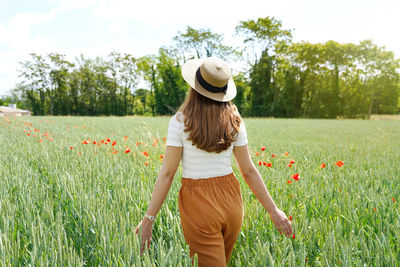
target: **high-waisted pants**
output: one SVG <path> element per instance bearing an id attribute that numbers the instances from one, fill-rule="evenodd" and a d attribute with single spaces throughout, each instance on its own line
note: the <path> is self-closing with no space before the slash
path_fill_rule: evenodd
<path id="1" fill-rule="evenodd" d="M 184 237 L 190 249 L 190 258 L 197 254 L 198 258 L 198 263 L 200 267 L 206 266 L 211 267 L 227 266 L 235 243 L 241 228 L 243 217 L 243 208 L 241 192 L 239 183 L 234 174 L 232 173 L 227 175 L 204 179 L 196 179 L 182 178 L 182 185 L 179 194 L 179 208 L 181 221 Z"/>

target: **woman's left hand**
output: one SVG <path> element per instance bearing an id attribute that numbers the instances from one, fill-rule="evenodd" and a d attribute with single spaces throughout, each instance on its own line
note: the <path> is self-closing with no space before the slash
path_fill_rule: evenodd
<path id="1" fill-rule="evenodd" d="M 292 228 L 291 223 L 284 212 L 277 208 L 269 214 L 272 221 L 275 225 L 280 234 L 284 234 L 288 237 L 290 237 L 291 236 L 293 232 Z"/>
<path id="2" fill-rule="evenodd" d="M 152 231 L 153 222 L 145 218 L 136 226 L 135 233 L 138 234 L 140 233 L 140 239 L 141 243 L 140 254 L 142 257 L 143 252 L 146 248 L 146 242 L 147 244 L 147 249 L 149 249 L 151 241 L 151 237 Z M 140 230 L 141 227 L 141 232 Z"/>

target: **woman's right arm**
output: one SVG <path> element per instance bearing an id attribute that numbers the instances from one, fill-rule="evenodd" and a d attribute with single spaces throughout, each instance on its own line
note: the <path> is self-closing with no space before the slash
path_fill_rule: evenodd
<path id="1" fill-rule="evenodd" d="M 247 144 L 243 146 L 235 146 L 233 150 L 234 155 L 240 171 L 243 177 L 255 196 L 257 197 L 260 202 L 269 214 L 272 221 L 275 225 L 280 233 L 282 234 L 282 232 L 288 237 L 292 235 L 292 231 L 291 222 L 287 218 L 284 212 L 279 209 L 275 204 L 268 191 L 263 181 L 261 176 L 251 160 L 251 159 Z"/>

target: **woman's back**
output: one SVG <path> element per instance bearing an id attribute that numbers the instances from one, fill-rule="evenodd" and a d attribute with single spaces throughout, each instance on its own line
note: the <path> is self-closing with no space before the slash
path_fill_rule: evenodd
<path id="1" fill-rule="evenodd" d="M 247 136 L 244 123 L 242 122 L 240 126 L 240 130 L 236 139 L 228 149 L 221 152 L 220 153 L 210 152 L 200 149 L 193 145 L 191 141 L 187 140 L 189 134 L 184 132 L 185 127 L 183 114 L 180 111 L 171 118 L 168 130 L 167 145 L 172 146 L 183 147 L 182 164 L 183 177 L 195 179 L 216 177 L 225 175 L 232 173 L 231 162 L 233 147 L 236 146 L 242 146 L 247 144 Z"/>

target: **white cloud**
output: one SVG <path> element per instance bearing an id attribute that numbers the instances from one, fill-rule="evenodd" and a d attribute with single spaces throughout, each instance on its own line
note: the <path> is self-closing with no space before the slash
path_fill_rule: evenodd
<path id="1" fill-rule="evenodd" d="M 23 31 L 29 30 L 31 26 L 38 24 L 42 24 L 48 22 L 49 22 L 55 19 L 57 14 L 55 9 L 53 9 L 48 13 L 36 13 L 32 12 L 22 13 L 18 14 L 11 19 L 8 24 L 13 30 L 25 30 Z"/>
<path id="2" fill-rule="evenodd" d="M 120 22 L 113 22 L 108 25 L 108 30 L 112 33 L 119 33 L 126 32 L 129 28 L 130 27 L 126 24 L 128 23 Z"/>
<path id="3" fill-rule="evenodd" d="M 72 10 L 82 9 L 86 9 L 90 7 L 97 2 L 99 2 L 96 0 L 50 0 L 50 3 L 54 3 L 54 4 L 58 5 L 57 10 L 57 11 L 64 12 Z"/>
<path id="4" fill-rule="evenodd" d="M 50 22 L 54 20 L 57 14 L 53 8 L 49 13 L 35 13 L 31 12 L 18 14 L 15 16 L 6 24 L 0 22 L 0 36 L 3 36 L 0 40 L 0 45 L 5 45 L 9 47 L 9 49 L 15 52 L 22 52 L 28 48 L 48 48 L 48 43 L 47 39 L 43 36 L 33 36 L 30 32 L 32 26 Z"/>
<path id="5" fill-rule="evenodd" d="M 277 2 L 273 2 L 262 0 L 248 0 L 244 3 L 236 0 L 226 1 L 205 0 L 197 2 L 193 2 L 177 0 L 162 1 L 164 0 L 152 1 L 111 0 L 100 0 L 97 6 L 92 11 L 94 15 L 101 19 L 141 21 L 154 26 L 159 25 L 182 23 L 185 25 L 193 23 L 207 25 L 215 27 L 229 23 L 233 29 L 239 20 L 246 20 L 250 18 L 264 17 L 268 14 L 271 14 L 271 10 L 277 10 L 285 5 Z M 294 3 L 296 2 L 293 0 L 288 1 Z"/>
<path id="6" fill-rule="evenodd" d="M 0 22 L 0 73 L 1 79 L 0 95 L 15 85 L 18 81 L 18 74 L 17 69 L 20 67 L 18 62 L 26 60 L 29 58 L 29 54 L 33 52 L 38 53 L 46 53 L 50 51 L 54 48 L 47 37 L 39 34 L 33 35 L 31 31 L 32 26 L 51 22 L 56 19 L 57 13 L 54 8 L 47 13 L 41 13 L 29 12 L 17 14 L 6 23 Z"/>

